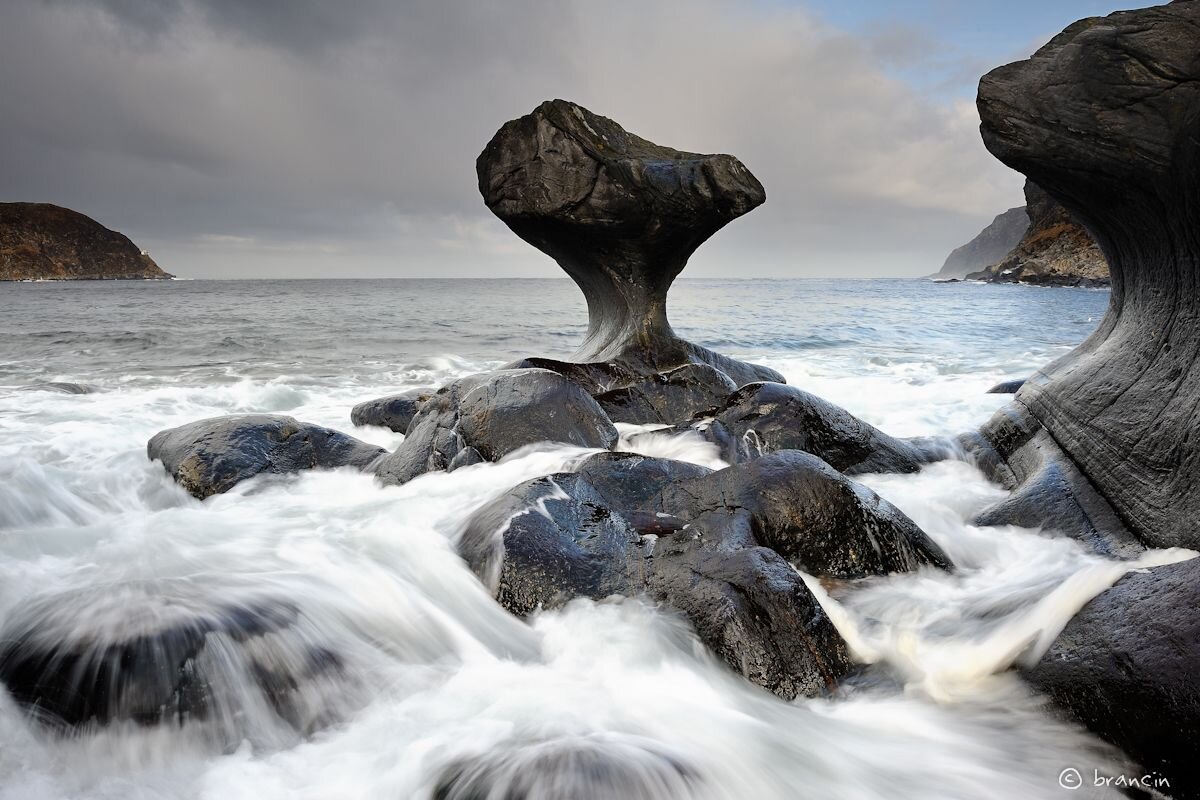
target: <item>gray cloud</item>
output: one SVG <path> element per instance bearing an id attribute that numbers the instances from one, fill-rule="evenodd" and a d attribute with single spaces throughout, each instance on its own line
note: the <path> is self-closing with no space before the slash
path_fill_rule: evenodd
<path id="1" fill-rule="evenodd" d="M 475 187 L 474 158 L 499 125 L 550 97 L 571 98 L 655 141 L 684 149 L 735 153 L 767 185 L 768 204 L 730 227 L 697 253 L 688 275 L 913 275 L 937 269 L 943 255 L 1019 198 L 1020 178 L 991 159 L 980 144 L 971 104 L 940 105 L 884 71 L 883 62 L 916 58 L 901 36 L 854 36 L 824 26 L 804 11 L 710 0 L 599 4 L 580 0 L 474 3 L 185 0 L 34 3 L 18 0 L 0 25 L 0 102 L 10 112 L 0 134 L 1 198 L 51 201 L 77 208 L 147 245 L 164 268 L 190 276 L 556 274 L 545 258 L 517 240 L 484 210 Z"/>

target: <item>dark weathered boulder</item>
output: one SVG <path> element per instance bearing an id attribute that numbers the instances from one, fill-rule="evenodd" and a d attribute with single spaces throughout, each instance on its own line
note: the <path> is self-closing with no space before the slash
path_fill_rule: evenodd
<path id="1" fill-rule="evenodd" d="M 978 102 L 985 146 L 1004 163 L 1024 173 L 1062 205 L 1098 241 L 1111 269 L 1112 291 L 1108 311 L 1095 333 L 1074 351 L 1039 371 L 1025 383 L 1010 408 L 983 432 L 998 453 L 990 458 L 1008 463 L 1007 484 L 1017 486 L 1046 461 L 1067 460 L 1092 490 L 1099 517 L 1118 519 L 1148 545 L 1200 547 L 1200 438 L 1196 428 L 1200 397 L 1200 225 L 1200 107 L 1200 2 L 1188 1 L 1077 21 L 1026 60 L 995 69 L 980 82 Z M 1035 432 L 1022 440 L 1007 436 L 1013 430 Z M 1040 450 L 1041 457 L 1012 455 L 1029 449 Z"/>
<path id="2" fill-rule="evenodd" d="M 437 390 L 430 388 L 420 388 L 360 403 L 354 406 L 351 412 L 351 422 L 357 426 L 376 426 L 385 427 L 395 432 L 405 433 L 409 425 L 422 406 Z"/>
<path id="3" fill-rule="evenodd" d="M 567 443 L 590 448 L 610 449 L 617 441 L 617 431 L 598 404 L 584 389 L 557 373 L 542 369 L 513 369 L 468 376 L 438 390 L 424 405 L 410 424 L 404 441 L 397 450 L 377 463 L 376 472 L 385 483 L 403 483 L 425 472 L 448 469 L 480 461 L 496 461 L 523 446 L 544 441 Z"/>
<path id="4" fill-rule="evenodd" d="M 814 454 L 838 470 L 850 474 L 878 472 L 914 472 L 923 464 L 949 457 L 951 450 L 949 443 L 932 440 L 900 440 L 887 435 L 835 405 L 794 387 L 773 383 L 754 383 L 742 387 L 728 397 L 723 406 L 714 410 L 712 418 L 695 425 L 706 438 L 718 445 L 724 459 L 732 463 L 748 461 L 766 454 L 787 450 L 801 450 Z"/>
<path id="5" fill-rule="evenodd" d="M 19 705 L 43 725 L 66 732 L 84 726 L 130 721 L 142 724 L 209 722 L 224 741 L 236 743 L 247 735 L 239 720 L 245 702 L 261 702 L 274 711 L 283 724 L 303 734 L 331 719 L 337 708 L 311 704 L 322 692 L 311 692 L 314 684 L 339 683 L 342 664 L 337 654 L 317 642 L 311 629 L 296 630 L 302 623 L 298 609 L 292 603 L 267 596 L 245 601 L 211 601 L 175 587 L 144 585 L 105 586 L 103 592 L 69 592 L 32 599 L 16 609 L 0 634 L 0 681 Z"/>
<path id="6" fill-rule="evenodd" d="M 334 430 L 298 421 L 291 417 L 279 415 L 233 415 L 202 420 L 158 433 L 149 441 L 147 450 L 150 460 L 160 460 L 179 484 L 198 499 L 227 491 L 240 482 L 260 474 L 285 474 L 307 469 L 351 466 L 366 470 L 387 451 Z"/>
<path id="7" fill-rule="evenodd" d="M 665 372 L 652 374 L 594 396 L 613 422 L 640 424 L 652 423 L 677 424 L 691 419 L 699 414 L 709 413 L 725 403 L 726 399 L 738 387 L 726 374 L 706 364 L 688 364 Z"/>
<path id="8" fill-rule="evenodd" d="M 460 759 L 444 770 L 433 791 L 434 800 L 549 800 L 553 798 L 587 798 L 591 800 L 685 800 L 704 795 L 700 772 L 658 742 L 627 735 L 606 735 L 572 736 L 532 742 L 509 742 L 471 759 Z"/>
<path id="9" fill-rule="evenodd" d="M 1143 770 L 1168 778 L 1169 786 L 1151 786 L 1175 797 L 1200 798 L 1200 763 L 1197 759 L 1197 743 L 1200 739 L 1200 686 L 1195 679 L 1200 653 L 1200 560 L 1192 560 L 1129 574 L 1082 609 L 1037 664 L 1023 673 L 1034 687 L 1050 696 L 1067 714 L 1141 763 Z"/>
<path id="10" fill-rule="evenodd" d="M 689 363 L 706 363 L 724 373 L 737 385 L 756 380 L 783 380 L 774 370 L 739 362 L 678 338 L 667 321 L 666 300 L 669 287 L 695 249 L 723 226 L 766 201 L 763 187 L 738 159 L 731 156 L 688 153 L 660 146 L 625 131 L 620 125 L 568 101 L 546 101 L 529 114 L 502 126 L 477 159 L 478 186 L 487 206 L 521 238 L 550 255 L 582 289 L 589 307 L 588 337 L 571 359 L 580 362 L 616 362 L 642 373 L 664 372 Z"/>
<path id="11" fill-rule="evenodd" d="M 557 608 L 576 597 L 646 596 L 684 615 L 705 644 L 734 669 L 756 683 L 784 697 L 825 694 L 851 666 L 845 644 L 801 578 L 780 555 L 756 543 L 749 527 L 714 529 L 702 536 L 684 529 L 682 520 L 668 520 L 660 513 L 612 509 L 608 501 L 628 502 L 621 476 L 608 482 L 603 494 L 579 474 L 562 474 L 536 479 L 517 486 L 473 515 L 460 539 L 459 552 L 506 609 L 523 616 L 539 608 Z M 669 477 L 670 468 L 660 463 L 615 462 L 591 464 L 591 478 L 600 482 L 606 466 Z M 632 480 L 626 485 L 637 495 Z"/>
<path id="12" fill-rule="evenodd" d="M 867 488 L 848 479 L 816 456 L 798 450 L 783 451 L 695 478 L 669 483 L 646 507 L 682 520 L 702 536 L 731 530 L 747 524 L 756 542 L 773 550 L 804 571 L 822 577 L 853 578 L 909 571 L 925 566 L 948 569 L 953 565 L 945 554 L 909 517 Z"/>

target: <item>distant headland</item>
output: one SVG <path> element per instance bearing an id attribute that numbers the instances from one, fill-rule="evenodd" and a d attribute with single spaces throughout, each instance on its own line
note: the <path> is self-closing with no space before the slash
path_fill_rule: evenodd
<path id="1" fill-rule="evenodd" d="M 175 277 L 163 270 L 125 235 L 107 228 L 84 214 L 52 204 L 14 202 L 0 204 L 0 281 L 42 280 L 163 280 Z"/>

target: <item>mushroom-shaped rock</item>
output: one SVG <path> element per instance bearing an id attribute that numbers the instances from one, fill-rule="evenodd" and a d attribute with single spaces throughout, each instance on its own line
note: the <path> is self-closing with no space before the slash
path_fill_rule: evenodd
<path id="1" fill-rule="evenodd" d="M 269 596 L 208 599 L 183 582 L 117 584 L 98 591 L 73 591 L 33 598 L 15 610 L 0 633 L 0 680 L 16 702 L 41 723 L 59 730 L 129 721 L 144 725 L 196 723 L 205 725 L 227 747 L 255 733 L 244 711 L 248 706 L 275 712 L 278 731 L 291 741 L 337 718 L 351 688 L 339 657 L 293 603 Z"/>
<path id="2" fill-rule="evenodd" d="M 426 401 L 409 426 L 406 436 L 398 449 L 378 462 L 376 472 L 385 483 L 400 484 L 428 471 L 446 470 L 481 461 L 496 461 L 523 446 L 540 442 L 558 442 L 589 448 L 610 449 L 619 438 L 616 429 L 592 396 L 579 386 L 556 372 L 532 368 L 504 370 L 465 377 L 440 389 Z"/>
<path id="3" fill-rule="evenodd" d="M 437 391 L 431 388 L 419 388 L 357 404 L 351 410 L 351 422 L 357 426 L 376 426 L 385 427 L 395 432 L 405 433 L 409 425 L 424 403 Z"/>
<path id="4" fill-rule="evenodd" d="M 801 578 L 782 557 L 740 532 L 718 531 L 698 537 L 664 515 L 611 508 L 608 503 L 633 501 L 640 492 L 629 480 L 631 472 L 655 483 L 670 478 L 671 468 L 659 460 L 612 459 L 590 463 L 587 476 L 603 485 L 599 490 L 581 474 L 559 474 L 523 483 L 475 512 L 459 539 L 459 553 L 505 608 L 522 617 L 540 608 L 557 608 L 575 597 L 646 596 L 684 615 L 707 646 L 733 668 L 758 684 L 786 698 L 827 693 L 851 666 L 845 644 Z M 625 472 L 605 481 L 605 471 Z"/>
<path id="5" fill-rule="evenodd" d="M 998 68 L 981 79 L 978 97 L 984 143 L 997 158 L 1024 174 L 1062 204 L 1097 240 L 1111 268 L 1112 291 L 1108 311 L 1095 333 L 1077 349 L 1039 371 L 1024 384 L 1004 418 L 1027 417 L 1012 424 L 1001 418 L 983 432 L 1010 468 L 1006 480 L 1012 486 L 1039 472 L 1043 461 L 1069 460 L 1097 495 L 1096 511 L 1087 513 L 1097 528 L 1114 516 L 1150 546 L 1200 547 L 1200 435 L 1196 434 L 1200 404 L 1200 112 L 1200 2 L 1185 0 L 1165 5 L 1082 20 L 1068 27 L 1028 59 Z M 1048 433 L 1019 440 L 1009 434 L 1040 429 Z"/>
<path id="6" fill-rule="evenodd" d="M 227 491 L 240 482 L 260 474 L 284 474 L 312 468 L 330 468 L 350 466 L 366 470 L 387 451 L 334 430 L 298 421 L 291 417 L 279 415 L 235 415 L 202 420 L 160 432 L 148 442 L 148 458 L 160 460 L 178 483 L 194 496 L 201 499 Z"/>
<path id="7" fill-rule="evenodd" d="M 748 461 L 770 453 L 786 450 L 801 450 L 814 454 L 836 469 L 849 474 L 880 472 L 914 472 L 923 464 L 949 457 L 951 444 L 934 440 L 900 440 L 885 434 L 832 403 L 794 387 L 773 383 L 756 383 L 745 385 L 729 396 L 722 406 L 712 411 L 712 417 L 697 425 L 705 437 L 720 447 L 724 458 L 731 463 Z"/>
<path id="8" fill-rule="evenodd" d="M 1170 786 L 1153 785 L 1177 797 L 1200 797 L 1200 765 L 1195 754 L 1200 735 L 1200 687 L 1195 679 L 1200 653 L 1200 558 L 1130 573 L 1083 608 L 1068 624 L 1046 654 L 1024 674 L 1035 687 L 1050 696 L 1072 717 L 1137 760 L 1143 769 L 1165 778 Z"/>
<path id="9" fill-rule="evenodd" d="M 701 155 L 659 146 L 624 130 L 619 124 L 565 100 L 546 101 L 529 114 L 502 126 L 477 159 L 478 186 L 487 206 L 521 238 L 554 258 L 583 291 L 590 311 L 587 338 L 572 359 L 582 362 L 616 361 L 643 372 L 659 372 L 690 363 L 706 363 L 727 374 L 737 386 L 754 380 L 783 380 L 775 371 L 733 360 L 677 338 L 666 318 L 666 298 L 670 286 L 696 248 L 726 224 L 765 202 L 764 188 L 741 162 L 730 155 Z"/>

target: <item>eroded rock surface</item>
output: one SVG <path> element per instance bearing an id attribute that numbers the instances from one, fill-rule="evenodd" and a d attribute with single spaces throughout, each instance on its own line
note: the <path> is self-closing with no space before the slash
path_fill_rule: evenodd
<path id="1" fill-rule="evenodd" d="M 667 292 L 695 249 L 726 224 L 765 202 L 765 189 L 742 163 L 730 155 L 702 155 L 660 146 L 628 132 L 618 124 L 565 100 L 546 101 L 531 113 L 502 126 L 477 159 L 478 186 L 487 206 L 521 238 L 553 257 L 583 291 L 589 307 L 588 337 L 571 359 L 578 362 L 617 362 L 643 373 L 664 372 L 688 363 L 706 363 L 726 374 L 737 385 L 756 380 L 783 380 L 774 370 L 739 362 L 682 340 L 672 330 L 666 315 Z"/>
<path id="2" fill-rule="evenodd" d="M 260 474 L 285 474 L 313 468 L 331 468 L 349 466 L 364 469 L 371 467 L 387 451 L 334 430 L 298 421 L 291 417 L 279 415 L 233 415 L 202 420 L 158 433 L 148 443 L 147 452 L 150 459 L 161 461 L 178 483 L 194 496 L 200 499 L 228 491 L 240 482 Z"/>
<path id="3" fill-rule="evenodd" d="M 1013 430 L 1034 431 L 1023 443 L 1002 443 L 1009 453 L 1026 448 L 1040 449 L 1046 459 L 1066 458 L 1118 520 L 1150 546 L 1200 547 L 1200 427 L 1200 370 L 1196 369 L 1200 348 L 1200 170 L 1200 2 L 1187 1 L 1076 22 L 1026 60 L 992 70 L 980 83 L 978 103 L 984 143 L 1001 161 L 1022 172 L 1064 206 L 1098 243 L 1110 265 L 1112 288 L 1109 310 L 1094 334 L 1077 349 L 1038 372 L 1021 388 L 1005 415 L 1029 420 L 991 425 L 984 435 L 993 440 Z M 1039 458 L 1005 458 L 1012 468 L 1010 487 L 1028 479 Z"/>

